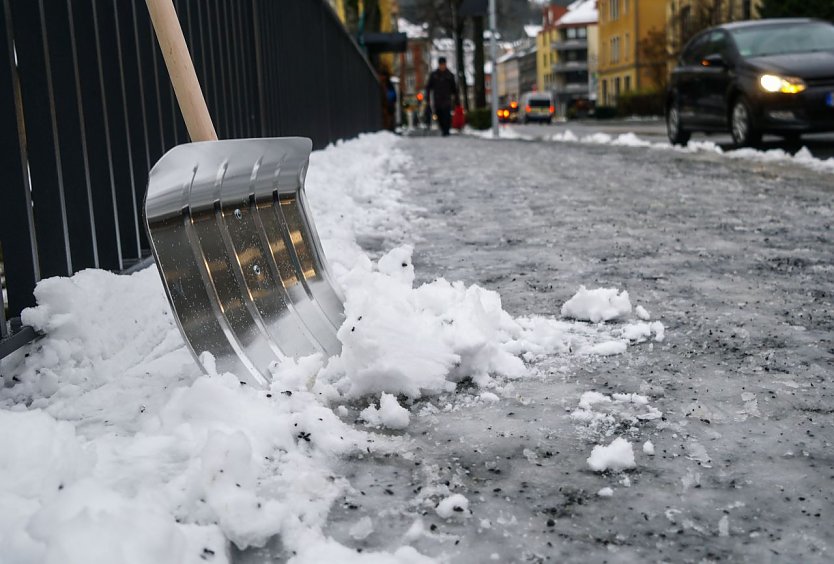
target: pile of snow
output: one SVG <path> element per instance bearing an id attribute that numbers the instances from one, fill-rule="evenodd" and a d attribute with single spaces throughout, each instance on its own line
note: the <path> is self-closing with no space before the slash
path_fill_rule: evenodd
<path id="1" fill-rule="evenodd" d="M 562 306 L 561 313 L 563 317 L 594 322 L 607 321 L 621 318 L 631 313 L 632 307 L 627 291 L 620 292 L 616 289 L 603 288 L 588 290 L 582 285 L 578 292 Z"/>
<path id="2" fill-rule="evenodd" d="M 383 426 L 388 428 L 397 430 L 406 428 L 410 422 L 410 414 L 408 410 L 400 406 L 395 396 L 391 394 L 382 393 L 380 400 L 380 405 L 379 409 L 372 405 L 360 412 L 360 418 L 373 426 Z"/>
<path id="3" fill-rule="evenodd" d="M 661 419 L 663 415 L 661 411 L 651 405 L 648 396 L 632 393 L 616 393 L 609 395 L 594 391 L 582 393 L 576 409 L 569 414 L 569 418 L 577 427 L 579 435 L 590 440 L 596 440 L 608 437 L 625 428 L 637 433 L 639 426 L 645 423 Z"/>
<path id="4" fill-rule="evenodd" d="M 234 374 L 201 374 L 181 339 L 155 268 L 124 277 L 97 270 L 41 281 L 36 291 L 38 306 L 24 312 L 24 322 L 47 334 L 41 341 L 1 362 L 0 403 L 0 553 L 13 562 L 120 562 L 128 552 L 135 563 L 228 561 L 230 542 L 241 548 L 262 545 L 277 534 L 296 562 L 427 561 L 408 546 L 389 554 L 358 553 L 326 537 L 323 530 L 331 505 L 349 486 L 334 470 L 339 457 L 380 448 L 367 429 L 344 423 L 345 403 L 380 398 L 359 415 L 370 425 L 406 431 L 411 417 L 394 395 L 411 398 L 454 391 L 456 383 L 467 377 L 482 388 L 483 401 L 497 401 L 495 381 L 521 378 L 532 374 L 525 362 L 556 354 L 600 354 L 623 351 L 648 333 L 625 325 L 597 325 L 536 316 L 513 318 L 503 308 L 498 293 L 442 279 L 414 288 L 410 220 L 418 210 L 404 203 L 408 158 L 396 148 L 396 136 L 376 133 L 313 153 L 306 186 L 331 267 L 346 295 L 346 322 L 337 333 L 343 345 L 342 355 L 328 359 L 318 355 L 287 361 L 275 369 L 269 390 L 243 386 Z M 420 496 L 447 496 L 437 507 L 438 514 L 469 515 L 468 501 L 447 491 L 424 489 Z M 616 293 L 597 316 L 622 318 L 628 295 Z M 371 238 L 390 250 L 374 262 L 357 241 Z M 373 523 L 363 522 L 350 531 L 355 539 L 371 534 Z"/>
<path id="5" fill-rule="evenodd" d="M 816 158 L 805 146 L 793 155 L 781 149 L 772 149 L 764 151 L 750 148 L 737 149 L 725 152 L 715 143 L 708 141 L 692 141 L 685 147 L 673 146 L 666 142 L 654 143 L 641 138 L 630 132 L 614 136 L 599 132 L 585 136 L 581 138 L 569 130 L 548 136 L 549 141 L 635 147 L 691 153 L 712 153 L 722 155 L 728 158 L 764 163 L 787 163 L 799 165 L 820 172 L 834 172 L 834 158 L 822 159 Z"/>
<path id="6" fill-rule="evenodd" d="M 596 472 L 603 472 L 607 470 L 617 472 L 636 467 L 636 464 L 631 443 L 623 438 L 619 437 L 611 442 L 608 446 L 599 445 L 594 447 L 590 456 L 587 460 L 589 467 Z"/>
<path id="7" fill-rule="evenodd" d="M 435 510 L 438 516 L 445 519 L 461 516 L 470 516 L 468 498 L 460 494 L 454 494 L 440 501 Z"/>
<path id="8" fill-rule="evenodd" d="M 500 139 L 511 140 L 535 140 L 534 136 L 519 133 L 517 129 L 505 124 L 500 124 L 498 129 L 499 137 Z M 485 139 L 495 139 L 491 128 L 483 130 L 479 130 L 466 126 L 463 131 L 464 134 Z"/>

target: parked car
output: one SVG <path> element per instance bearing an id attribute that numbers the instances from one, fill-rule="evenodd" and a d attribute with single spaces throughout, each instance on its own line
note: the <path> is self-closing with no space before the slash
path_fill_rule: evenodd
<path id="1" fill-rule="evenodd" d="M 686 45 L 672 74 L 666 98 L 666 120 L 669 139 L 674 144 L 686 144 L 694 131 L 729 131 L 738 146 L 756 145 L 765 133 L 776 134 L 797 142 L 803 133 L 834 131 L 834 24 L 814 19 L 773 19 L 732 23 L 711 28 L 697 35 Z"/>
<path id="2" fill-rule="evenodd" d="M 551 123 L 555 110 L 554 103 L 552 97 L 549 93 L 534 92 L 530 92 L 523 95 L 520 102 L 519 115 L 518 120 L 523 123 L 527 123 L 533 121 Z"/>
<path id="3" fill-rule="evenodd" d="M 507 105 L 499 108 L 498 113 L 498 117 L 500 122 L 505 123 L 514 123 L 518 121 L 518 113 L 519 105 L 517 101 L 512 101 Z"/>

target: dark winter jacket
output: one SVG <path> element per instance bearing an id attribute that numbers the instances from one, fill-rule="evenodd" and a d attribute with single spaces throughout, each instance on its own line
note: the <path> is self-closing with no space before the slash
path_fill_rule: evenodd
<path id="1" fill-rule="evenodd" d="M 431 101 L 431 93 L 434 92 L 434 105 L 435 109 L 448 109 L 452 108 L 452 102 L 458 103 L 458 94 L 457 87 L 454 75 L 447 69 L 443 71 L 436 69 L 430 75 L 426 88 L 426 99 Z"/>

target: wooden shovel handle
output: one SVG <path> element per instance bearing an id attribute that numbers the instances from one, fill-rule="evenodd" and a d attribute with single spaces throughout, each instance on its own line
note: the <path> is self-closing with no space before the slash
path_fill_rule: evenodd
<path id="1" fill-rule="evenodd" d="M 217 137 L 193 64 L 174 6 L 172 0 L 146 0 L 150 15 L 156 34 L 185 123 L 192 141 L 215 141 Z"/>

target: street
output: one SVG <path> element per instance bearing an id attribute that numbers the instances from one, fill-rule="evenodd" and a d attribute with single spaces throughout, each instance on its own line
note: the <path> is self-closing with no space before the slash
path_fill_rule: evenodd
<path id="1" fill-rule="evenodd" d="M 661 117 L 653 118 L 604 120 L 574 120 L 566 122 L 557 122 L 549 125 L 539 124 L 510 124 L 508 128 L 523 135 L 538 138 L 569 130 L 580 137 L 596 133 L 603 133 L 614 136 L 631 132 L 641 138 L 654 143 L 668 143 L 665 122 Z M 805 134 L 799 147 L 789 146 L 781 137 L 765 135 L 760 150 L 781 149 L 794 153 L 802 146 L 807 147 L 814 156 L 821 159 L 834 157 L 834 134 Z M 734 149 L 730 133 L 721 134 L 694 133 L 691 141 L 711 141 L 726 151 Z"/>
<path id="2" fill-rule="evenodd" d="M 456 562 L 831 561 L 832 534 L 832 386 L 832 195 L 830 177 L 791 165 L 763 165 L 705 153 L 682 154 L 638 148 L 458 138 L 408 138 L 399 145 L 414 161 L 405 172 L 412 202 L 424 207 L 414 262 L 422 282 L 441 276 L 497 290 L 510 314 L 559 316 L 559 307 L 581 286 L 623 288 L 667 327 L 666 341 L 632 347 L 621 357 L 538 358 L 532 362 L 541 377 L 508 384 L 497 404 L 478 401 L 478 390 L 462 382 L 455 394 L 418 400 L 410 409 L 416 415 L 393 453 L 351 458 L 341 469 L 352 488 L 333 508 L 325 533 L 361 552 L 395 548 L 408 541 L 422 553 Z M 627 406 L 612 406 L 602 423 L 589 425 L 568 417 L 587 391 L 645 395 L 664 417 L 646 421 L 635 418 Z M 638 467 L 626 473 L 593 473 L 585 462 L 594 444 L 607 444 L 617 435 L 634 442 Z M 459 492 L 468 498 L 471 517 L 442 520 L 425 500 L 426 492 Z M 285 558 L 278 543 L 236 554 L 240 563 Z M 356 535 L 356 523 L 367 516 L 372 530 Z M 639 449 L 649 439 L 656 447 L 653 457 Z M 611 498 L 596 495 L 605 486 L 613 490 Z"/>

